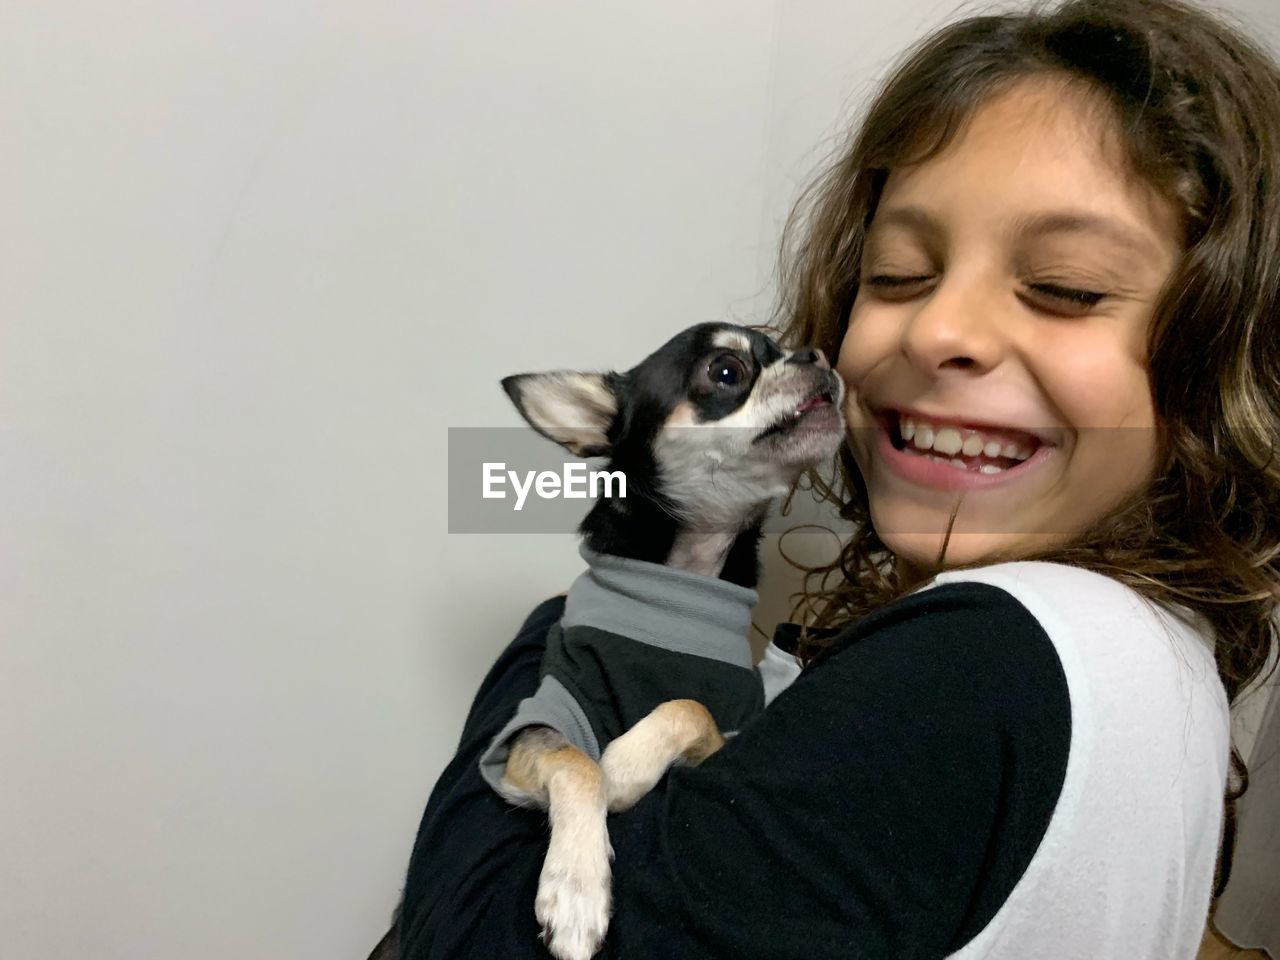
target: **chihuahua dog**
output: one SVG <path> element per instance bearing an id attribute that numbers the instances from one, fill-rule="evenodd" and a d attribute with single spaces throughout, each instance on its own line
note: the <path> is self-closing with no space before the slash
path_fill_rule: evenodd
<path id="1" fill-rule="evenodd" d="M 592 551 L 677 567 L 752 588 L 757 582 L 760 529 L 772 502 L 787 492 L 804 471 L 833 456 L 843 438 L 842 383 L 820 351 L 804 348 L 788 351 L 760 331 L 712 322 L 685 330 L 626 373 L 551 372 L 511 376 L 502 384 L 521 414 L 535 430 L 582 458 L 603 457 L 627 478 L 627 497 L 605 496 L 596 502 L 579 529 Z M 709 711 L 693 699 L 664 703 L 604 748 L 599 766 L 550 727 L 527 727 L 515 736 L 500 787 L 509 802 L 547 809 L 552 831 L 534 908 L 548 949 L 562 960 L 588 960 L 602 943 L 610 916 L 612 851 L 606 825 L 607 813 L 628 809 L 676 763 L 698 764 L 725 743 Z"/>

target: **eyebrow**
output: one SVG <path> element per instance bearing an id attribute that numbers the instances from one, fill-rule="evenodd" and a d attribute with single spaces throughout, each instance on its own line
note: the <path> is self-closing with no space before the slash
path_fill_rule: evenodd
<path id="1" fill-rule="evenodd" d="M 1146 253 L 1152 252 L 1151 242 L 1142 233 L 1114 219 L 1083 211 L 1063 210 L 1045 212 L 1018 217 L 1013 224 L 1014 232 L 1025 238 L 1033 238 L 1056 233 L 1091 233 L 1101 235 L 1136 251 Z M 870 226 L 901 226 L 911 229 L 927 237 L 935 239 L 944 235 L 945 231 L 940 222 L 924 209 L 914 206 L 901 206 L 875 213 Z"/>

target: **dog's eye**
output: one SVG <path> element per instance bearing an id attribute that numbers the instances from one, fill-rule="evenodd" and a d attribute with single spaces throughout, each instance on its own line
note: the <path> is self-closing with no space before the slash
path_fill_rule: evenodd
<path id="1" fill-rule="evenodd" d="M 746 367 L 738 358 L 730 354 L 718 356 L 709 366 L 707 372 L 712 383 L 721 387 L 736 387 L 746 381 L 748 374 Z"/>

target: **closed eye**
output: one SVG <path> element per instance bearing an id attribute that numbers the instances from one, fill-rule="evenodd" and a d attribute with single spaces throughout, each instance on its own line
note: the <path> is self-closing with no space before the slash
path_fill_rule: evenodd
<path id="1" fill-rule="evenodd" d="M 913 285 L 925 282 L 933 278 L 927 275 L 912 276 L 876 275 L 867 279 L 865 283 L 870 286 L 894 288 Z"/>
<path id="2" fill-rule="evenodd" d="M 871 276 L 864 281 L 864 286 L 870 287 L 878 296 L 890 301 L 907 301 L 924 292 L 924 286 L 934 279 L 931 275 L 890 275 L 881 274 Z"/>
<path id="3" fill-rule="evenodd" d="M 1064 316 L 1081 316 L 1102 302 L 1109 295 L 1104 292 L 1069 287 L 1048 283 L 1036 283 L 1027 285 L 1027 293 L 1022 297 L 1033 308 Z"/>

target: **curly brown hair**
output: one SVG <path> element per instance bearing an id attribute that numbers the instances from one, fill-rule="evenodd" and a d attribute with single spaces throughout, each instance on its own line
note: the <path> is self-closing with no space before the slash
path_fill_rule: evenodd
<path id="1" fill-rule="evenodd" d="M 890 169 L 930 159 L 944 149 L 978 105 L 1019 79 L 1050 74 L 1081 82 L 1112 114 L 1130 169 L 1176 205 L 1183 222 L 1183 253 L 1156 306 L 1148 344 L 1153 400 L 1162 425 L 1154 480 L 1069 543 L 1017 557 L 1076 565 L 1113 577 L 1152 602 L 1180 605 L 1204 616 L 1214 631 L 1217 668 L 1230 702 L 1264 670 L 1273 641 L 1280 588 L 1280 147 L 1280 69 L 1270 55 L 1227 22 L 1177 0 L 1071 0 L 1026 12 L 973 17 L 948 25 L 908 52 L 871 103 L 861 127 L 796 205 L 783 234 L 777 325 L 786 341 L 838 353 L 857 291 L 864 239 Z M 855 528 L 836 562 L 808 569 L 796 619 L 811 626 L 833 626 L 858 618 L 908 590 L 871 522 L 867 491 L 847 446 L 828 480 L 816 472 L 809 480 Z M 1233 748 L 1224 848 L 1215 894 L 1226 884 L 1234 832 L 1234 802 L 1247 786 L 1247 769 Z M 818 651 L 816 640 L 803 649 L 807 657 Z"/>

